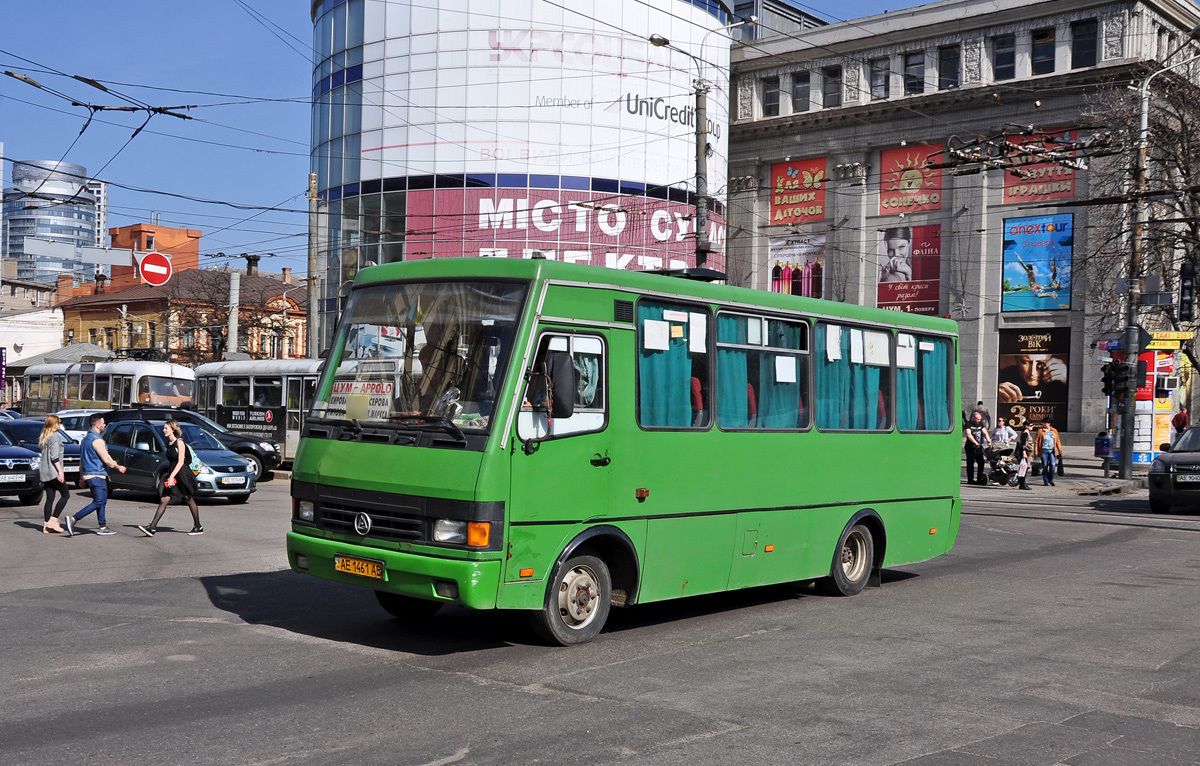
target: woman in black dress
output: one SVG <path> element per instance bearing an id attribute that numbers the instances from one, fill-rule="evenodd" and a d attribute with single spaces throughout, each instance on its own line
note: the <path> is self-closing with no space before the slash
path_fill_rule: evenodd
<path id="1" fill-rule="evenodd" d="M 168 443 L 168 457 L 171 469 L 163 484 L 162 496 L 150 526 L 137 525 L 144 535 L 151 537 L 155 535 L 158 523 L 174 495 L 180 495 L 186 502 L 193 518 L 194 526 L 188 535 L 199 535 L 204 533 L 195 499 L 196 492 L 195 477 L 190 467 L 193 457 L 191 449 L 184 440 L 180 424 L 175 420 L 167 420 L 163 426 L 163 433 Z"/>

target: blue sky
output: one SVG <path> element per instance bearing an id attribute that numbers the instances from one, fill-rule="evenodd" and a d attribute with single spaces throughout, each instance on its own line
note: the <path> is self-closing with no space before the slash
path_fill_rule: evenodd
<path id="1" fill-rule="evenodd" d="M 201 229 L 203 254 L 275 253 L 261 264 L 265 271 L 291 265 L 299 276 L 305 272 L 306 215 L 304 195 L 308 166 L 310 67 L 307 57 L 311 31 L 307 0 L 244 0 L 96 2 L 92 0 L 61 0 L 51 3 L 25 2 L 6 5 L 2 24 L 12 33 L 0 38 L 0 69 L 17 71 L 73 99 L 112 106 L 129 103 L 51 71 L 93 78 L 153 106 L 198 105 L 184 112 L 197 119 L 185 121 L 158 115 L 122 150 L 144 115 L 101 113 L 72 147 L 87 116 L 86 110 L 28 84 L 0 75 L 0 141 L 10 159 L 59 159 L 82 164 L 94 175 L 115 155 L 99 177 L 125 185 L 247 205 L 283 208 L 271 211 L 244 210 L 110 187 L 110 226 L 146 221 L 157 211 L 163 224 Z M 792 2 L 831 20 L 873 14 L 906 4 L 857 0 Z M 12 163 L 4 162 L 3 177 L 7 186 Z"/>

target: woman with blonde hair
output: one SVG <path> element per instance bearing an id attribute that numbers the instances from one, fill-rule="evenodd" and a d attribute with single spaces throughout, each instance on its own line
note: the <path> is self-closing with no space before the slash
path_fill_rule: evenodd
<path id="1" fill-rule="evenodd" d="M 46 419 L 38 441 L 41 450 L 39 476 L 42 482 L 45 499 L 43 533 L 47 534 L 64 532 L 58 518 L 69 501 L 70 493 L 65 481 L 63 469 L 63 440 L 60 434 L 61 422 L 57 416 L 49 415 Z M 60 495 L 57 506 L 53 507 L 56 493 Z"/>
<path id="2" fill-rule="evenodd" d="M 195 524 L 188 535 L 199 535 L 204 533 L 195 499 L 197 491 L 194 474 L 190 466 L 193 459 L 192 451 L 183 438 L 182 428 L 177 420 L 171 419 L 163 423 L 163 433 L 168 443 L 168 458 L 171 469 L 164 481 L 160 501 L 152 521 L 148 526 L 137 525 L 145 536 L 152 537 L 157 533 L 157 526 L 167 507 L 175 495 L 181 495 L 188 506 Z"/>

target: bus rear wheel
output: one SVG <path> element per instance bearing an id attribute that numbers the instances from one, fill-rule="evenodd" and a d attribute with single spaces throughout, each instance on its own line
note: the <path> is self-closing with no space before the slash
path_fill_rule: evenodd
<path id="1" fill-rule="evenodd" d="M 855 524 L 844 531 L 836 547 L 832 563 L 830 576 L 822 583 L 824 591 L 834 596 L 852 596 L 862 591 L 869 579 L 874 566 L 874 545 L 872 533 L 865 525 Z"/>
<path id="2" fill-rule="evenodd" d="M 585 643 L 592 640 L 603 628 L 611 608 L 612 588 L 610 571 L 604 561 L 592 555 L 579 555 L 571 558 L 562 565 L 550 585 L 543 608 L 532 615 L 533 628 L 546 642 L 567 646 Z"/>
<path id="3" fill-rule="evenodd" d="M 415 598 L 387 592 L 375 590 L 374 594 L 380 606 L 392 616 L 403 621 L 410 622 L 431 617 L 440 610 L 442 604 L 438 602 Z"/>

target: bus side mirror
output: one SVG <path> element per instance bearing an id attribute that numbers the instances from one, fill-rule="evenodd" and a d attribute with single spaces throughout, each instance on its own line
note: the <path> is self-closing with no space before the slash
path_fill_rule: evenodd
<path id="1" fill-rule="evenodd" d="M 546 354 L 546 367 L 552 390 L 552 407 L 550 415 L 554 418 L 566 418 L 573 415 L 576 396 L 576 385 L 575 370 L 569 352 L 551 351 Z"/>

